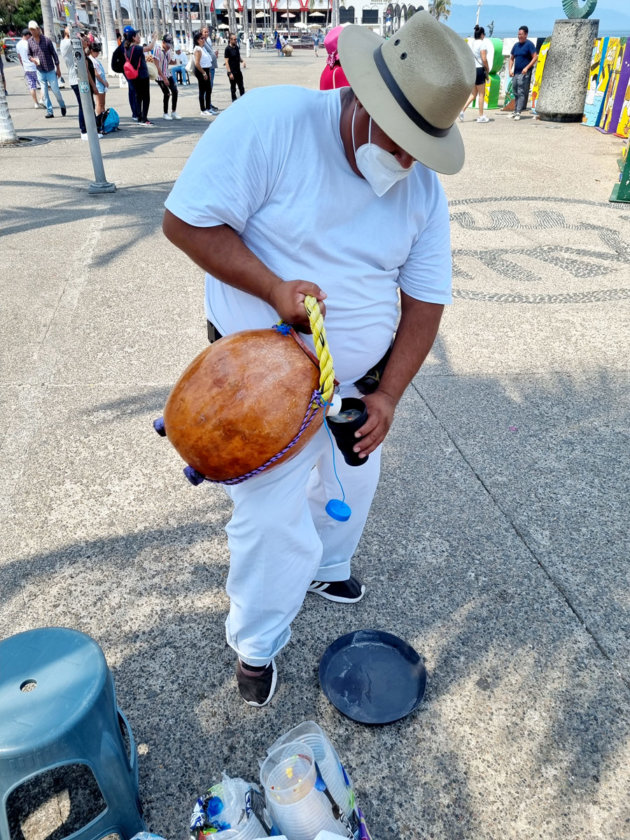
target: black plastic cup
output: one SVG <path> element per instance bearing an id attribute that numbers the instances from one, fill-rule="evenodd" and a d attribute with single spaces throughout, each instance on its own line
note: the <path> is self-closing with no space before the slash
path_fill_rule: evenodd
<path id="1" fill-rule="evenodd" d="M 369 456 L 361 457 L 352 449 L 359 442 L 354 433 L 366 423 L 368 415 L 367 408 L 363 400 L 351 397 L 342 399 L 340 412 L 336 415 L 327 417 L 327 421 L 339 449 L 343 455 L 345 461 L 348 465 L 357 466 L 366 462 Z"/>

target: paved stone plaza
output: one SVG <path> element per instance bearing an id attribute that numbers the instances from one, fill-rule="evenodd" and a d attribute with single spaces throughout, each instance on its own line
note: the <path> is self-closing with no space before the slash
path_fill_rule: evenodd
<path id="1" fill-rule="evenodd" d="M 356 607 L 342 607 L 309 595 L 278 664 L 281 684 L 269 708 L 252 710 L 237 697 L 233 655 L 224 642 L 227 499 L 220 487 L 188 485 L 178 455 L 151 430 L 174 381 L 205 344 L 201 272 L 165 240 L 160 230 L 163 200 L 208 121 L 198 115 L 196 85 L 182 89 L 179 124 L 160 120 L 161 94 L 152 84 L 151 131 L 131 124 L 125 90 L 112 85 L 108 103 L 120 111 L 122 131 L 101 141 L 106 175 L 118 188 L 114 194 L 91 196 L 89 146 L 80 139 L 72 91 L 66 90 L 68 117 L 49 120 L 33 108 L 16 64 L 6 66 L 10 108 L 18 134 L 48 142 L 1 150 L 2 470 L 0 474 L 0 637 L 51 623 L 85 631 L 101 644 L 114 674 L 119 700 L 139 744 L 141 793 L 150 829 L 171 840 L 183 840 L 195 797 L 227 772 L 255 781 L 266 747 L 300 720 L 315 719 L 327 730 L 349 770 L 375 840 L 627 840 L 630 836 L 630 726 L 629 425 L 630 205 L 608 204 L 623 142 L 580 125 L 546 123 L 491 111 L 489 124 L 476 124 L 472 109 L 461 126 L 468 158 L 462 173 L 442 179 L 451 205 L 455 295 L 430 358 L 403 399 L 384 449 L 382 482 L 354 566 L 368 593 Z M 429 674 L 426 698 L 414 716 L 387 727 L 365 727 L 340 716 L 318 688 L 318 660 L 334 638 L 359 628 L 382 628 L 406 639 L 422 654 Z M 315 87 L 325 59 L 304 51 L 280 60 L 275 53 L 252 55 L 245 73 L 246 87 L 284 82 Z M 66 812 L 60 809 L 28 824 L 27 840 L 47 837 Z M 213 103 L 228 108 L 229 86 L 219 71 Z M 343 212 L 343 196 L 328 196 L 332 212 Z"/>

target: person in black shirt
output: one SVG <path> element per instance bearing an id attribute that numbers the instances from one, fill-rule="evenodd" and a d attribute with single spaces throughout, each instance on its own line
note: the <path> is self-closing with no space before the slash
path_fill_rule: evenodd
<path id="1" fill-rule="evenodd" d="M 228 46 L 225 48 L 224 57 L 230 83 L 232 101 L 236 101 L 236 89 L 238 85 L 240 97 L 245 93 L 243 78 L 240 65 L 242 64 L 244 69 L 246 66 L 245 60 L 241 59 L 239 47 L 238 48 L 236 35 L 230 33 Z"/>

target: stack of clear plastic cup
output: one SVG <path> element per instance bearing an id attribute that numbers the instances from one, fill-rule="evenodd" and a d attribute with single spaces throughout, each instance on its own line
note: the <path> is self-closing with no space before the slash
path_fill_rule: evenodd
<path id="1" fill-rule="evenodd" d="M 275 742 L 270 749 L 269 753 L 280 745 L 293 741 L 297 741 L 306 745 L 312 750 L 321 776 L 334 800 L 346 817 L 349 817 L 353 810 L 354 804 L 354 797 L 352 789 L 348 785 L 340 760 L 331 742 L 318 724 L 313 721 L 305 721 L 291 730 Z"/>
<path id="2" fill-rule="evenodd" d="M 270 751 L 261 768 L 260 778 L 265 791 L 267 807 L 275 826 L 291 840 L 313 840 L 321 830 L 337 831 L 342 837 L 347 833 L 340 822 L 334 818 L 330 803 L 324 792 L 317 789 L 315 785 L 317 777 L 314 754 L 308 745 L 300 742 L 290 742 L 278 746 Z"/>

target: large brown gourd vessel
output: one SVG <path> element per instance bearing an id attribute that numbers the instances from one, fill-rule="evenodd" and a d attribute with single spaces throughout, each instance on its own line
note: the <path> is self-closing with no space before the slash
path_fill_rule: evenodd
<path id="1" fill-rule="evenodd" d="M 157 430 L 166 435 L 176 450 L 198 476 L 197 482 L 186 472 L 193 484 L 206 479 L 226 483 L 237 483 L 287 460 L 299 451 L 321 426 L 326 408 L 320 393 L 320 363 L 293 329 L 285 325 L 272 328 L 239 332 L 216 341 L 195 358 L 174 386 L 165 407 L 163 423 Z"/>

